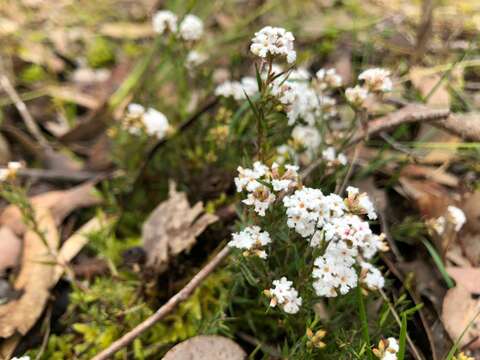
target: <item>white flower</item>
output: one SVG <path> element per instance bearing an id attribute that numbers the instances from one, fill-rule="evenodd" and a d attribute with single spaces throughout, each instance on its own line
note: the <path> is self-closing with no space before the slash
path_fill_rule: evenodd
<path id="1" fill-rule="evenodd" d="M 167 117 L 162 113 L 152 108 L 145 109 L 141 104 L 132 103 L 128 105 L 126 117 L 123 124 L 131 134 L 139 135 L 143 129 L 148 135 L 157 137 L 159 139 L 164 138 L 170 128 L 170 126 Z"/>
<path id="2" fill-rule="evenodd" d="M 246 100 L 246 94 L 249 98 L 254 95 L 258 92 L 258 85 L 256 79 L 252 77 L 245 77 L 238 81 L 226 81 L 216 87 L 215 95 L 219 96 L 228 97 L 233 97 L 237 101 Z"/>
<path id="3" fill-rule="evenodd" d="M 322 140 L 321 135 L 316 127 L 310 126 L 304 126 L 298 125 L 293 128 L 292 133 L 292 137 L 295 142 L 302 145 L 308 150 L 312 151 L 312 152 L 316 151 L 320 144 Z"/>
<path id="4" fill-rule="evenodd" d="M 265 292 L 271 299 L 270 304 L 271 307 L 275 307 L 278 305 L 287 313 L 291 314 L 295 314 L 299 311 L 302 304 L 302 298 L 298 296 L 298 291 L 291 285 L 293 285 L 292 281 L 288 281 L 286 277 L 282 277 L 281 279 L 273 281 L 273 287 Z"/>
<path id="5" fill-rule="evenodd" d="M 17 174 L 18 170 L 19 170 L 23 167 L 22 163 L 14 161 L 12 162 L 8 162 L 7 167 L 5 168 L 0 168 L 0 182 L 7 181 L 7 180 L 15 178 Z"/>
<path id="6" fill-rule="evenodd" d="M 280 78 L 276 78 L 273 82 L 271 88 L 271 94 L 276 98 L 277 98 L 280 103 L 287 106 L 291 105 L 296 99 L 296 90 L 289 81 Z"/>
<path id="7" fill-rule="evenodd" d="M 352 88 L 347 88 L 345 91 L 345 96 L 348 102 L 354 106 L 357 107 L 363 107 L 367 99 L 369 94 L 368 90 L 358 85 Z"/>
<path id="8" fill-rule="evenodd" d="M 327 162 L 327 166 L 344 165 L 348 164 L 347 163 L 347 159 L 346 157 L 343 153 L 339 153 L 338 156 L 334 147 L 328 147 L 322 151 L 322 158 Z"/>
<path id="9" fill-rule="evenodd" d="M 162 113 L 150 107 L 146 112 L 143 117 L 143 121 L 145 125 L 147 134 L 150 135 L 155 136 L 159 139 L 163 139 L 169 130 L 170 126 L 167 117 Z"/>
<path id="10" fill-rule="evenodd" d="M 191 50 L 187 55 L 185 65 L 187 69 L 191 70 L 197 67 L 203 63 L 207 58 L 206 54 L 199 52 L 195 50 Z"/>
<path id="11" fill-rule="evenodd" d="M 268 26 L 255 33 L 250 49 L 253 54 L 262 58 L 266 58 L 269 56 L 273 57 L 277 56 L 286 57 L 287 63 L 293 63 L 296 59 L 296 53 L 294 49 L 294 35 L 282 28 Z"/>
<path id="12" fill-rule="evenodd" d="M 455 231 L 458 232 L 462 228 L 466 221 L 466 217 L 463 211 L 457 207 L 453 206 L 448 206 L 447 210 L 449 217 L 449 219 L 454 226 Z"/>
<path id="13" fill-rule="evenodd" d="M 390 71 L 380 68 L 373 68 L 364 71 L 359 75 L 358 79 L 364 81 L 366 86 L 370 91 L 375 92 L 388 92 L 392 90 L 393 86 L 392 82 L 390 78 Z"/>
<path id="14" fill-rule="evenodd" d="M 328 117 L 332 117 L 336 115 L 337 113 L 336 105 L 336 101 L 334 98 L 327 96 L 318 96 L 319 107 L 321 111 L 324 115 Z"/>
<path id="15" fill-rule="evenodd" d="M 179 33 L 181 38 L 187 41 L 194 41 L 198 40 L 202 37 L 204 29 L 203 23 L 201 19 L 196 16 L 191 14 L 187 14 L 184 18 L 180 24 L 179 29 Z"/>
<path id="16" fill-rule="evenodd" d="M 157 11 L 153 18 L 153 27 L 155 32 L 160 34 L 164 34 L 166 32 L 177 33 L 177 15 L 170 11 L 167 10 Z"/>
<path id="17" fill-rule="evenodd" d="M 267 254 L 262 248 L 271 243 L 271 239 L 269 233 L 265 231 L 261 231 L 260 227 L 256 226 L 251 226 L 244 229 L 244 230 L 238 233 L 232 233 L 232 240 L 228 244 L 229 247 L 245 250 L 244 255 L 255 255 L 263 259 L 267 258 Z"/>
<path id="18" fill-rule="evenodd" d="M 294 87 L 296 95 L 296 99 L 290 107 L 287 113 L 288 121 L 288 125 L 293 125 L 297 120 L 301 119 L 309 125 L 312 126 L 314 125 L 321 111 L 319 99 L 314 89 L 308 84 L 297 82 L 291 82 L 291 85 Z"/>
<path id="19" fill-rule="evenodd" d="M 30 356 L 22 356 L 20 357 L 14 357 L 10 360 L 30 360 Z"/>
<path id="20" fill-rule="evenodd" d="M 331 68 L 329 69 L 320 69 L 316 74 L 317 83 L 320 90 L 333 89 L 342 86 L 342 79 L 340 75 L 338 75 L 335 68 Z"/>
<path id="21" fill-rule="evenodd" d="M 238 167 L 237 170 L 239 174 L 234 180 L 236 185 L 237 191 L 240 192 L 246 190 L 249 192 L 253 192 L 263 185 L 257 181 L 259 179 L 266 175 L 269 168 L 260 162 L 258 161 L 253 164 L 253 169 Z"/>
<path id="22" fill-rule="evenodd" d="M 373 220 L 377 219 L 377 215 L 372 201 L 370 199 L 366 193 L 359 194 L 359 189 L 351 186 L 346 189 L 348 195 L 347 197 L 347 201 L 350 208 L 354 213 L 366 214 L 369 219 Z"/>
<path id="23" fill-rule="evenodd" d="M 263 185 L 262 185 L 253 192 L 248 194 L 246 200 L 245 198 L 242 202 L 247 205 L 253 206 L 256 213 L 260 216 L 265 216 L 266 211 L 275 200 L 276 198 L 275 194 L 271 193 L 270 189 Z"/>
<path id="24" fill-rule="evenodd" d="M 379 269 L 367 262 L 361 262 L 361 276 L 360 281 L 368 288 L 372 290 L 376 290 L 380 289 L 384 287 L 385 281 Z"/>
<path id="25" fill-rule="evenodd" d="M 310 75 L 309 71 L 306 68 L 302 67 L 298 67 L 300 68 L 294 69 L 289 73 L 288 80 L 294 82 L 305 82 L 310 80 Z"/>
<path id="26" fill-rule="evenodd" d="M 397 354 L 399 350 L 399 346 L 398 342 L 395 338 L 391 337 L 390 338 L 381 340 L 378 346 L 378 348 L 374 349 L 373 350 L 374 354 L 381 360 L 397 360 Z"/>

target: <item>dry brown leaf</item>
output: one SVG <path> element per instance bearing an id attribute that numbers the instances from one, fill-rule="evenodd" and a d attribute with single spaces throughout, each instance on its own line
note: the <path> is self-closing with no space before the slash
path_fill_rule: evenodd
<path id="1" fill-rule="evenodd" d="M 147 219 L 143 226 L 142 232 L 143 242 L 147 255 L 147 266 L 151 268 L 158 273 L 165 271 L 168 265 L 169 259 L 192 247 L 196 241 L 196 237 L 210 224 L 218 220 L 216 215 L 204 213 L 203 205 L 200 201 L 190 208 L 186 194 L 183 192 L 177 192 L 175 183 L 171 181 L 168 199 L 157 206 Z"/>
<path id="2" fill-rule="evenodd" d="M 0 344 L 0 360 L 10 360 L 17 346 L 21 340 L 22 337 L 17 334 L 5 340 Z"/>
<path id="3" fill-rule="evenodd" d="M 246 359 L 246 354 L 240 346 L 232 340 L 225 337 L 214 335 L 199 335 L 182 342 L 173 347 L 163 358 L 163 360 L 189 360 L 193 359 L 198 360 L 222 360 L 226 359 L 231 360 L 242 360 Z"/>
<path id="4" fill-rule="evenodd" d="M 446 270 L 449 275 L 455 280 L 456 284 L 462 286 L 472 293 L 476 294 L 480 294 L 480 268 L 470 267 L 447 267 Z"/>
<path id="5" fill-rule="evenodd" d="M 40 228 L 44 234 L 44 238 L 48 245 L 50 252 L 39 235 L 31 230 L 27 231 L 24 240 L 24 245 L 21 270 L 15 282 L 14 286 L 16 290 L 23 290 L 23 294 L 19 299 L 11 301 L 5 304 L 0 306 L 0 337 L 7 338 L 17 333 L 24 335 L 28 332 L 38 319 L 42 313 L 49 296 L 49 291 L 53 284 L 54 276 L 54 263 L 55 259 L 54 252 L 58 250 L 59 238 L 55 222 L 49 210 L 43 207 L 36 206 L 35 209 L 35 215 Z"/>
<path id="6" fill-rule="evenodd" d="M 21 252 L 21 245 L 22 247 L 21 239 L 9 228 L 5 226 L 0 226 L 0 275 L 2 275 L 7 269 L 16 267 L 18 265 Z"/>
<path id="7" fill-rule="evenodd" d="M 466 328 L 468 328 L 460 342 L 460 348 L 468 344 L 470 349 L 480 348 L 480 321 L 478 316 L 480 309 L 480 300 L 472 298 L 471 292 L 466 288 L 458 284 L 455 288 L 449 289 L 443 301 L 442 321 L 453 342 L 458 340 Z M 475 319 L 475 320 L 471 326 L 468 325 Z"/>
<path id="8" fill-rule="evenodd" d="M 88 235 L 102 229 L 106 224 L 107 220 L 100 217 L 95 217 L 86 223 L 64 242 L 57 256 L 57 265 L 55 268 L 55 272 L 53 282 L 56 283 L 60 278 L 65 270 L 65 266 L 74 258 L 87 243 L 89 240 Z"/>
<path id="9" fill-rule="evenodd" d="M 448 205 L 452 204 L 452 200 L 449 196 L 449 194 L 444 187 L 435 182 L 428 180 L 418 181 L 420 180 L 415 180 L 405 177 L 400 177 L 399 181 L 402 186 L 402 188 L 406 195 L 416 202 L 416 204 L 422 215 L 427 218 L 431 218 L 438 217 L 443 215 Z"/>
<path id="10" fill-rule="evenodd" d="M 458 177 L 445 171 L 443 168 L 439 167 L 424 166 L 415 164 L 409 164 L 402 168 L 401 175 L 411 177 L 418 178 L 416 177 L 425 178 L 431 180 L 440 184 L 453 187 L 457 187 L 459 183 Z"/>
<path id="11" fill-rule="evenodd" d="M 430 69 L 419 67 L 412 67 L 409 73 L 409 77 L 414 86 L 419 90 L 423 97 L 430 96 L 427 100 L 427 105 L 435 107 L 450 107 L 450 96 L 445 81 L 442 81 L 441 74 L 431 74 Z M 431 95 L 432 90 L 434 91 Z"/>
<path id="12" fill-rule="evenodd" d="M 76 209 L 91 206 L 100 203 L 101 199 L 94 189 L 94 183 L 88 182 L 64 191 L 51 191 L 31 198 L 32 206 L 48 208 L 51 212 L 55 222 L 58 226 L 67 215 Z M 18 236 L 22 236 L 26 232 L 26 227 L 24 223 L 19 209 L 14 205 L 9 205 L 0 215 L 0 225 L 6 225 L 15 232 Z"/>

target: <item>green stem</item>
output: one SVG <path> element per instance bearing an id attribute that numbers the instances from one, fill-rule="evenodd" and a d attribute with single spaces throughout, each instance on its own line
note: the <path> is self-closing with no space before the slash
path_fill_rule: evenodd
<path id="1" fill-rule="evenodd" d="M 359 283 L 356 290 L 357 294 L 357 298 L 359 310 L 359 314 L 361 322 L 363 339 L 367 347 L 367 349 L 368 359 L 372 359 L 372 356 L 370 340 L 368 325 L 367 316 L 361 287 Z"/>

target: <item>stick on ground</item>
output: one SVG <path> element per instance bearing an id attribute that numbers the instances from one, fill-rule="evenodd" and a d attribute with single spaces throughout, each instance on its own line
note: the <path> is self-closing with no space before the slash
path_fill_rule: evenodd
<path id="1" fill-rule="evenodd" d="M 114 342 L 107 348 L 95 356 L 92 360 L 104 360 L 108 359 L 118 351 L 131 343 L 139 336 L 149 329 L 168 314 L 175 309 L 178 304 L 186 300 L 202 282 L 222 261 L 229 253 L 229 247 L 225 247 L 203 268 L 176 294 L 166 303 L 158 309 L 155 313 L 119 339 Z"/>

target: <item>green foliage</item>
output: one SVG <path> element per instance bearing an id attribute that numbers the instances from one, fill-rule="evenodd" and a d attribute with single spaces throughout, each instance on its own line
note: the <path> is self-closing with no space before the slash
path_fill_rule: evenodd
<path id="1" fill-rule="evenodd" d="M 24 83 L 28 84 L 32 84 L 43 80 L 47 77 L 47 73 L 45 71 L 42 66 L 36 64 L 32 64 L 24 68 L 20 74 L 20 78 Z"/>
<path id="2" fill-rule="evenodd" d="M 89 66 L 93 68 L 99 68 L 104 67 L 110 65 L 115 62 L 115 49 L 112 43 L 108 39 L 101 37 L 96 37 L 92 42 L 87 44 L 87 51 L 86 55 L 87 61 Z"/>

